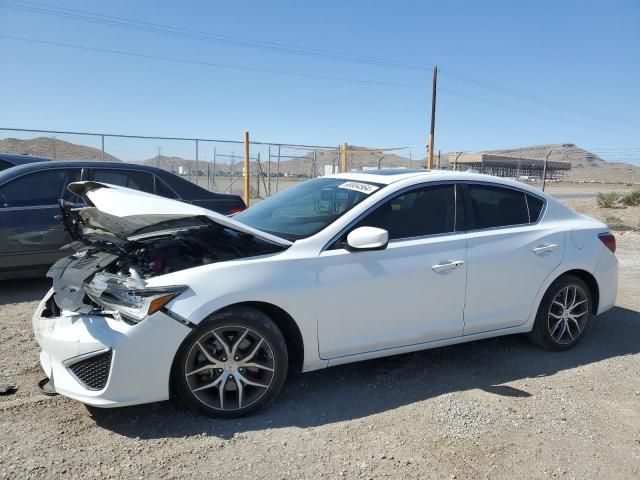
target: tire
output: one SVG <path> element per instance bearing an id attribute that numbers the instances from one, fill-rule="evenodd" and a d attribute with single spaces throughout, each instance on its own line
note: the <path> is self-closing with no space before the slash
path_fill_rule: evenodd
<path id="1" fill-rule="evenodd" d="M 533 328 L 528 337 L 533 343 L 547 350 L 554 351 L 568 350 L 577 344 L 583 337 L 591 319 L 593 308 L 592 292 L 584 281 L 572 275 L 563 275 L 557 279 L 550 285 L 541 302 L 538 310 Z"/>
<path id="2" fill-rule="evenodd" d="M 288 354 L 284 338 L 275 323 L 264 313 L 249 307 L 237 306 L 213 314 L 189 334 L 177 352 L 172 369 L 172 388 L 190 409 L 209 416 L 221 418 L 233 418 L 246 415 L 264 407 L 274 400 L 279 393 L 287 376 L 288 366 Z"/>

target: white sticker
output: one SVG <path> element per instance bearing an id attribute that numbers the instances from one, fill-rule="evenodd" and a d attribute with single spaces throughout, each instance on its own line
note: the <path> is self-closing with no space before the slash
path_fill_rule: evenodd
<path id="1" fill-rule="evenodd" d="M 374 192 L 380 188 L 374 185 L 358 182 L 353 181 L 349 181 L 342 184 L 337 187 L 343 188 L 352 190 L 367 194 L 368 195 Z"/>

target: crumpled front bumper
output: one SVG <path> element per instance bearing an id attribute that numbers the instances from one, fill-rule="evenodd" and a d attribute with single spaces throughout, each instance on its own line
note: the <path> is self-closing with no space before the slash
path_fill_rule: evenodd
<path id="1" fill-rule="evenodd" d="M 45 305 L 54 292 L 50 290 L 37 308 L 32 320 L 34 335 L 41 348 L 40 358 L 41 366 L 58 393 L 90 405 L 102 407 L 113 407 L 168 400 L 171 365 L 181 343 L 191 330 L 160 311 L 134 326 L 107 316 L 75 313 L 63 311 L 57 316 L 51 316 Z M 110 359 L 101 367 L 108 368 L 106 383 L 99 389 L 92 389 L 80 380 L 71 368 L 74 363 L 104 352 L 110 352 Z"/>

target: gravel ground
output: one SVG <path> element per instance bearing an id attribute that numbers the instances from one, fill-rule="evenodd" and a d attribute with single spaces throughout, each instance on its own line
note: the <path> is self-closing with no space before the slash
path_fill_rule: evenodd
<path id="1" fill-rule="evenodd" d="M 270 408 L 244 420 L 220 421 L 197 416 L 170 402 L 111 410 L 92 409 L 65 398 L 40 396 L 33 385 L 43 376 L 37 363 L 37 349 L 31 334 L 30 316 L 48 286 L 42 281 L 0 283 L 0 383 L 12 382 L 18 385 L 16 394 L 0 397 L 0 478 L 143 478 L 183 478 L 189 476 L 223 478 L 541 478 L 640 479 L 640 233 L 617 233 L 621 273 L 617 307 L 595 319 L 583 343 L 569 352 L 551 353 L 539 350 L 518 335 L 360 363 L 302 375 L 289 380 L 281 396 Z"/>

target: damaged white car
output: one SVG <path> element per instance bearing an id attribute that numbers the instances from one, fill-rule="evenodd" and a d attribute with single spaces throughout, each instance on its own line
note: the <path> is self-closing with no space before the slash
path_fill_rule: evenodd
<path id="1" fill-rule="evenodd" d="M 90 405 L 108 407 L 159 401 L 178 395 L 191 407 L 206 414 L 226 417 L 242 415 L 266 405 L 277 396 L 290 370 L 309 371 L 329 366 L 507 334 L 526 333 L 537 344 L 552 351 L 570 348 L 582 338 L 591 317 L 613 306 L 618 288 L 614 238 L 603 223 L 577 214 L 544 193 L 520 183 L 478 174 L 398 169 L 336 175 L 303 182 L 231 218 L 194 206 L 117 186 L 93 182 L 72 183 L 68 190 L 82 197 L 87 207 L 75 209 L 63 204 L 63 220 L 74 239 L 74 255 L 57 262 L 48 273 L 54 284 L 34 314 L 33 326 L 44 371 L 57 392 Z"/>

